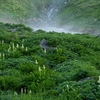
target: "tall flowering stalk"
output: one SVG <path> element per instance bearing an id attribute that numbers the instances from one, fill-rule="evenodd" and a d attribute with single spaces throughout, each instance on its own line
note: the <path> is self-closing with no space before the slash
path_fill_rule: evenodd
<path id="1" fill-rule="evenodd" d="M 44 51 L 45 54 L 47 52 L 45 48 Z"/>
<path id="2" fill-rule="evenodd" d="M 0 60 L 2 56 L 0 52 Z"/>
<path id="3" fill-rule="evenodd" d="M 8 53 L 11 49 L 11 46 L 9 44 Z"/>
<path id="4" fill-rule="evenodd" d="M 28 50 L 27 46 L 25 49 L 26 53 Z"/>
<path id="5" fill-rule="evenodd" d="M 67 84 L 66 86 L 69 91 L 69 85 Z"/>
<path id="6" fill-rule="evenodd" d="M 26 93 L 26 89 L 24 89 L 24 93 Z"/>
<path id="7" fill-rule="evenodd" d="M 24 39 L 21 41 L 24 42 L 26 40 Z"/>
<path id="8" fill-rule="evenodd" d="M 29 94 L 32 94 L 32 91 L 30 89 Z"/>
<path id="9" fill-rule="evenodd" d="M 32 98 L 32 91 L 30 89 L 29 92 L 28 92 L 30 100 L 34 100 Z"/>
<path id="10" fill-rule="evenodd" d="M 12 45 L 12 46 L 14 50 L 14 42 Z"/>
<path id="11" fill-rule="evenodd" d="M 38 62 L 39 61 L 35 60 L 35 64 L 38 64 Z"/>
<path id="12" fill-rule="evenodd" d="M 5 59 L 5 54 L 3 54 L 3 59 Z"/>
<path id="13" fill-rule="evenodd" d="M 19 48 L 19 44 L 17 44 L 16 47 Z"/>
<path id="14" fill-rule="evenodd" d="M 22 43 L 22 49 L 24 49 L 24 45 Z"/>
<path id="15" fill-rule="evenodd" d="M 25 93 L 24 92 L 23 88 L 21 88 L 21 94 Z"/>
<path id="16" fill-rule="evenodd" d="M 41 78 L 41 74 L 42 70 L 40 66 L 39 69 L 40 76 Z"/>
<path id="17" fill-rule="evenodd" d="M 9 47 L 10 48 L 11 48 L 10 44 Z"/>
<path id="18" fill-rule="evenodd" d="M 1 43 L 4 44 L 4 40 L 2 40 Z"/>
<path id="19" fill-rule="evenodd" d="M 43 67 L 44 73 L 45 75 L 46 68 L 44 64 Z"/>
<path id="20" fill-rule="evenodd" d="M 12 46 L 14 52 L 15 50 L 15 44 L 13 42 Z"/>
<path id="21" fill-rule="evenodd" d="M 10 48 L 8 48 L 8 53 L 10 50 Z"/>
<path id="22" fill-rule="evenodd" d="M 99 80 L 98 81 L 99 85 L 98 85 L 100 88 L 100 77 L 99 75 Z"/>
<path id="23" fill-rule="evenodd" d="M 15 90 L 14 95 L 18 95 L 16 91 Z"/>

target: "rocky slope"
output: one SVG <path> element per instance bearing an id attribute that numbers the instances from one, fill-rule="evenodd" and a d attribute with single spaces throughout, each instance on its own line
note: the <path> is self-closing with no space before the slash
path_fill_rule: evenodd
<path id="1" fill-rule="evenodd" d="M 1 0 L 0 3 L 0 21 L 4 22 L 17 23 L 21 23 L 25 24 L 29 26 L 37 26 L 35 27 L 44 26 L 50 26 L 54 27 L 55 26 L 64 28 L 66 30 L 72 30 L 82 32 L 94 33 L 99 34 L 100 30 L 100 26 L 99 28 L 100 22 L 100 1 L 98 0 L 87 0 L 89 1 L 81 0 L 61 0 L 42 0 L 44 1 L 37 0 L 39 1 L 33 0 L 16 0 L 18 1 L 13 0 L 5 1 Z"/>

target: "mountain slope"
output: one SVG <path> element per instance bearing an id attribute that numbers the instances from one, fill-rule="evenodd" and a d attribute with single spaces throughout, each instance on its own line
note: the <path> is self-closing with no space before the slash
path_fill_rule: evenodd
<path id="1" fill-rule="evenodd" d="M 89 1 L 83 0 L 61 0 L 42 0 L 44 1 L 38 0 L 39 1 L 33 0 L 5 0 L 7 1 L 1 0 L 0 3 L 0 21 L 4 22 L 17 23 L 21 23 L 26 24 L 30 26 L 32 25 L 38 27 L 39 25 L 42 26 L 42 24 L 48 25 L 51 26 L 59 26 L 65 28 L 67 31 L 67 29 L 82 32 L 86 32 L 94 34 L 94 33 L 99 34 L 100 32 L 100 26 L 99 28 L 100 22 L 100 1 L 98 0 L 87 0 Z"/>
<path id="2" fill-rule="evenodd" d="M 58 14 L 56 15 L 55 20 L 59 21 L 58 20 L 59 19 L 60 19 L 59 23 L 60 22 L 61 25 L 66 25 L 64 26 L 68 25 L 68 26 L 72 25 L 74 29 L 80 30 L 82 31 L 86 31 L 92 33 L 100 32 L 100 9 L 99 11 L 100 7 L 100 1 L 98 0 L 87 0 L 89 1 L 83 0 L 73 0 L 69 1 L 63 5 L 62 9 L 60 9 Z"/>
<path id="3" fill-rule="evenodd" d="M 3 1 L 5 0 L 0 0 L 0 21 L 7 22 L 14 22 L 19 23 L 17 22 L 24 23 L 29 19 L 31 20 L 32 18 L 34 21 L 34 18 L 40 18 L 41 16 L 42 11 L 44 11 L 48 5 L 52 0 L 47 0 L 49 1 L 45 0 L 42 1 L 40 0 L 35 1 L 37 0 L 16 0 L 18 1 L 14 0 L 9 0 Z"/>

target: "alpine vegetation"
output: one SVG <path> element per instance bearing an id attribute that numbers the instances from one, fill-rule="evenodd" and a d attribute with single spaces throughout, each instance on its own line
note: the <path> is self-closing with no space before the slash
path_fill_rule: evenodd
<path id="1" fill-rule="evenodd" d="M 30 28 L 20 24 L 5 24 L 1 23 L 0 34 L 0 88 L 0 99 L 3 100 L 57 100 L 99 100 L 100 98 L 100 44 L 100 38 L 97 36 L 92 36 L 86 33 L 82 34 L 59 33 L 55 32 L 46 32 L 41 30 L 35 31 L 34 31 Z M 13 32 L 9 30 L 13 28 L 17 31 Z M 49 47 L 49 49 L 44 47 Z"/>

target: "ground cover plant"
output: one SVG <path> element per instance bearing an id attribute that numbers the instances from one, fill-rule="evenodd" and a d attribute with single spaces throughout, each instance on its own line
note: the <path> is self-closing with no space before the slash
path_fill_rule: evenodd
<path id="1" fill-rule="evenodd" d="M 42 30 L 34 31 L 30 28 L 20 24 L 6 24 L 0 23 L 0 99 L 3 100 L 100 100 L 100 46 L 100 37 L 98 36 L 92 36 L 88 34 L 82 33 L 84 34 L 77 34 L 50 32 L 46 32 Z M 42 39 L 45 39 L 50 47 L 55 47 L 48 50 L 44 49 L 42 49 L 39 45 Z"/>

